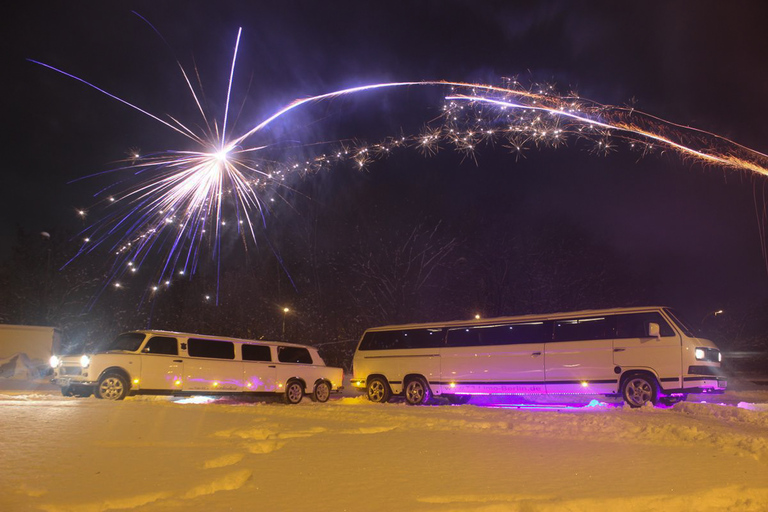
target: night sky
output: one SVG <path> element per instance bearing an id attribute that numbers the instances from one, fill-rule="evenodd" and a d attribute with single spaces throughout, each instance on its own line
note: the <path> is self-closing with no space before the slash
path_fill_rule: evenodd
<path id="1" fill-rule="evenodd" d="M 196 62 L 214 112 L 221 112 L 237 28 L 244 28 L 232 97 L 245 101 L 237 126 L 253 125 L 293 99 L 362 84 L 385 81 L 448 80 L 498 83 L 501 77 L 517 76 L 522 83 L 547 82 L 604 104 L 629 105 L 662 118 L 711 131 L 761 152 L 768 152 L 768 65 L 767 7 L 758 2 L 379 2 L 17 2 L 3 15 L 3 141 L 0 258 L 9 256 L 17 231 L 73 231 L 82 226 L 75 209 L 89 206 L 97 185 L 88 181 L 66 184 L 73 179 L 109 168 L 131 150 L 183 149 L 189 142 L 160 124 L 75 81 L 25 60 L 36 59 L 73 73 L 157 114 L 193 119 L 194 111 L 174 59 L 189 67 Z M 564 218 L 653 278 L 659 299 L 697 315 L 743 300 L 764 301 L 768 295 L 768 274 L 761 250 L 753 187 L 763 190 L 766 179 L 687 162 L 668 154 L 644 157 L 621 150 L 606 157 L 593 155 L 575 143 L 564 149 L 530 149 L 519 162 L 503 148 L 481 150 L 477 163 L 446 153 L 427 159 L 412 150 L 369 166 L 365 179 L 377 185 L 377 193 L 358 196 L 330 171 L 314 199 L 330 208 L 394 208 L 402 201 L 422 203 L 422 213 L 433 218 L 465 216 L 483 224 L 513 214 L 519 219 Z M 439 91 L 369 95 L 313 107 L 291 118 L 298 126 L 272 135 L 303 144 L 346 137 L 375 138 L 411 131 L 439 112 Z M 137 11 L 161 32 L 169 47 L 132 11 Z"/>

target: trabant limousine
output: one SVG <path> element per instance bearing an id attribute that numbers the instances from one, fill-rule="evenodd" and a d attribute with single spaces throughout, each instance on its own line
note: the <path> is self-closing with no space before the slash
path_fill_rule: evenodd
<path id="1" fill-rule="evenodd" d="M 102 350 L 89 354 L 52 357 L 53 377 L 51 381 L 61 386 L 62 394 L 87 397 L 92 394 L 101 399 L 120 400 L 130 395 L 141 394 L 187 395 L 194 394 L 219 395 L 224 394 L 281 395 L 288 404 L 297 404 L 307 394 L 313 401 L 326 402 L 332 393 L 339 393 L 343 387 L 343 369 L 326 366 L 315 347 L 291 343 L 248 340 L 188 333 L 148 330 L 121 333 Z"/>
<path id="2" fill-rule="evenodd" d="M 454 404 L 466 403 L 473 395 L 591 394 L 620 395 L 631 408 L 659 402 L 671 403 L 685 398 L 688 393 L 716 393 L 725 391 L 727 380 L 721 371 L 721 353 L 713 342 L 698 337 L 677 312 L 669 308 L 656 306 L 583 311 L 438 323 L 385 326 L 368 329 L 361 338 L 354 356 L 352 385 L 367 394 L 372 402 L 386 402 L 394 395 L 402 395 L 410 405 L 427 403 L 433 395 L 441 395 Z"/>

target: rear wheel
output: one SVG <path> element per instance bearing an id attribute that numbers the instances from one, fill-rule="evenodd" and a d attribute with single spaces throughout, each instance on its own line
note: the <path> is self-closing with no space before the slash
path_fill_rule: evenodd
<path id="1" fill-rule="evenodd" d="M 422 405 L 427 403 L 430 399 L 432 395 L 427 383 L 422 377 L 415 377 L 408 381 L 405 390 L 405 396 L 406 402 L 410 405 Z"/>
<path id="2" fill-rule="evenodd" d="M 127 380 L 121 375 L 117 373 L 108 373 L 100 379 L 95 393 L 98 398 L 113 400 L 120 400 L 124 399 L 128 391 L 128 387 Z"/>
<path id="3" fill-rule="evenodd" d="M 330 396 L 331 389 L 329 384 L 325 381 L 321 381 L 315 385 L 314 391 L 311 397 L 312 400 L 318 402 L 323 403 L 327 402 Z"/>
<path id="4" fill-rule="evenodd" d="M 285 399 L 286 403 L 291 404 L 298 404 L 303 397 L 303 387 L 299 381 L 293 380 L 287 383 L 285 391 Z"/>
<path id="5" fill-rule="evenodd" d="M 391 392 L 388 384 L 384 378 L 380 377 L 374 377 L 369 379 L 367 387 L 367 395 L 370 401 L 377 403 L 383 403 L 388 402 L 391 396 Z"/>
<path id="6" fill-rule="evenodd" d="M 626 378 L 623 385 L 622 394 L 625 402 L 631 407 L 636 408 L 644 406 L 649 402 L 655 404 L 658 399 L 658 388 L 655 378 L 645 374 L 635 374 Z"/>

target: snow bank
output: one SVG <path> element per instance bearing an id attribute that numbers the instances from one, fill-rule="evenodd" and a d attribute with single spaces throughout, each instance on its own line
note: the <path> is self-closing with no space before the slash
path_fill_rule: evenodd
<path id="1" fill-rule="evenodd" d="M 591 407 L 544 410 L 466 406 L 410 407 L 401 403 L 375 405 L 362 398 L 345 397 L 320 405 L 306 399 L 296 407 L 277 403 L 224 400 L 130 399 L 120 403 L 37 394 L 0 395 L 0 475 L 0 509 L 59 512 L 187 510 L 349 511 L 542 511 L 768 511 L 768 412 L 710 403 L 682 403 L 670 408 L 633 409 L 599 401 L 583 404 Z M 745 402 L 742 395 L 721 397 L 734 403 Z"/>

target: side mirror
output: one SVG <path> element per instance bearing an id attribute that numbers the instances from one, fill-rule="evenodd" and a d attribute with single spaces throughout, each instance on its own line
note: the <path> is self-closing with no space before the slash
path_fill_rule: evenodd
<path id="1" fill-rule="evenodd" d="M 659 324 L 652 322 L 651 322 L 647 324 L 647 333 L 648 337 L 660 338 L 660 328 Z"/>

